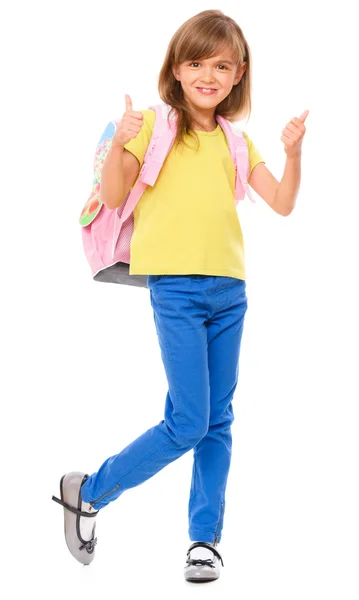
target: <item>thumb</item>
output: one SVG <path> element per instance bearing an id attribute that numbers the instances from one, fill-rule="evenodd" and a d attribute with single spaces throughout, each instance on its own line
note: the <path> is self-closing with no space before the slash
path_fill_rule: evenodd
<path id="1" fill-rule="evenodd" d="M 126 107 L 126 112 L 131 111 L 133 110 L 132 105 L 132 101 L 129 95 L 127 94 L 125 95 Z"/>
<path id="2" fill-rule="evenodd" d="M 303 124 L 306 119 L 309 113 L 309 110 L 305 110 L 301 115 L 299 118 L 299 119 L 303 122 Z"/>

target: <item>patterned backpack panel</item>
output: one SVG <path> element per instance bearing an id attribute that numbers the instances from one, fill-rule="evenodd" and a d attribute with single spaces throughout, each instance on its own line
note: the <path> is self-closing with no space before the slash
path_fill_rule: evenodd
<path id="1" fill-rule="evenodd" d="M 100 199 L 100 177 L 103 165 L 107 154 L 110 148 L 112 139 L 116 130 L 117 120 L 109 122 L 104 131 L 97 146 L 95 155 L 93 168 L 94 172 L 93 180 L 92 191 L 81 213 L 79 221 L 81 226 L 88 226 L 96 217 L 100 211 L 103 204 Z"/>

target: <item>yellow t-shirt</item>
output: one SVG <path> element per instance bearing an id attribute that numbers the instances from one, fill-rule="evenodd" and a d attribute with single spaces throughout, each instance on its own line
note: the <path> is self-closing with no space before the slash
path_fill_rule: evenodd
<path id="1" fill-rule="evenodd" d="M 226 136 L 219 125 L 213 132 L 198 131 L 200 147 L 197 153 L 194 140 L 188 134 L 185 139 L 194 149 L 173 146 L 164 163 L 154 186 L 148 186 L 134 210 L 134 229 L 131 241 L 131 254 L 130 275 L 198 274 L 246 279 L 243 237 L 235 202 L 235 168 L 230 153 Z M 139 160 L 141 167 L 151 136 L 155 120 L 155 111 L 143 109 L 144 123 L 140 133 L 124 146 Z M 248 146 L 251 172 L 256 165 L 264 160 L 244 131 Z"/>

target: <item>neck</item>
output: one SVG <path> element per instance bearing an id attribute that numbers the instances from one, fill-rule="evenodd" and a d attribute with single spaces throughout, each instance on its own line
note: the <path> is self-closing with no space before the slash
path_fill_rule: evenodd
<path id="1" fill-rule="evenodd" d="M 215 119 L 213 122 L 213 118 L 211 121 L 206 122 L 202 121 L 200 122 L 194 119 L 192 121 L 193 129 L 195 129 L 203 131 L 214 131 L 217 127 L 217 123 Z"/>
<path id="2" fill-rule="evenodd" d="M 205 111 L 201 111 L 192 106 L 191 114 L 192 112 L 192 121 L 193 129 L 197 129 L 205 131 L 213 131 L 217 126 L 217 122 L 215 116 L 215 108 L 210 109 Z"/>

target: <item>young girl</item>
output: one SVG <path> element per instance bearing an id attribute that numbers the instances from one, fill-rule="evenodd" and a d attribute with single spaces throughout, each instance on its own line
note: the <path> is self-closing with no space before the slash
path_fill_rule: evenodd
<path id="1" fill-rule="evenodd" d="M 193 468 L 188 510 L 190 545 L 185 566 L 185 578 L 189 581 L 210 581 L 218 578 L 222 561 L 218 546 L 221 540 L 225 509 L 225 493 L 231 458 L 231 427 L 233 420 L 232 400 L 237 386 L 240 347 L 247 305 L 243 237 L 234 199 L 235 169 L 224 133 L 216 120 L 217 114 L 235 122 L 251 113 L 251 58 L 248 44 L 238 24 L 218 10 L 208 10 L 200 13 L 183 24 L 172 38 L 159 76 L 159 93 L 162 101 L 171 106 L 177 117 L 177 138 L 165 161 L 155 185 L 147 187 L 135 210 L 135 225 L 131 243 L 130 275 L 148 274 L 148 284 L 158 338 L 169 387 L 166 399 L 164 419 L 131 443 L 118 454 L 107 459 L 95 474 L 72 472 L 63 476 L 60 483 L 61 499 L 52 497 L 64 507 L 66 541 L 71 554 L 84 565 L 93 561 L 96 542 L 95 521 L 98 511 L 116 499 L 126 490 L 142 483 L 189 450 L 193 449 Z M 116 208 L 124 201 L 141 168 L 154 124 L 155 112 L 151 110 L 133 111 L 130 97 L 126 95 L 126 111 L 117 128 L 101 174 L 101 197 L 107 208 Z M 284 129 L 282 138 L 287 156 L 283 178 L 279 183 L 265 165 L 262 157 L 246 134 L 250 163 L 248 182 L 277 214 L 289 215 L 293 209 L 300 182 L 301 145 L 305 129 L 306 110 L 299 119 L 293 118 Z"/>

